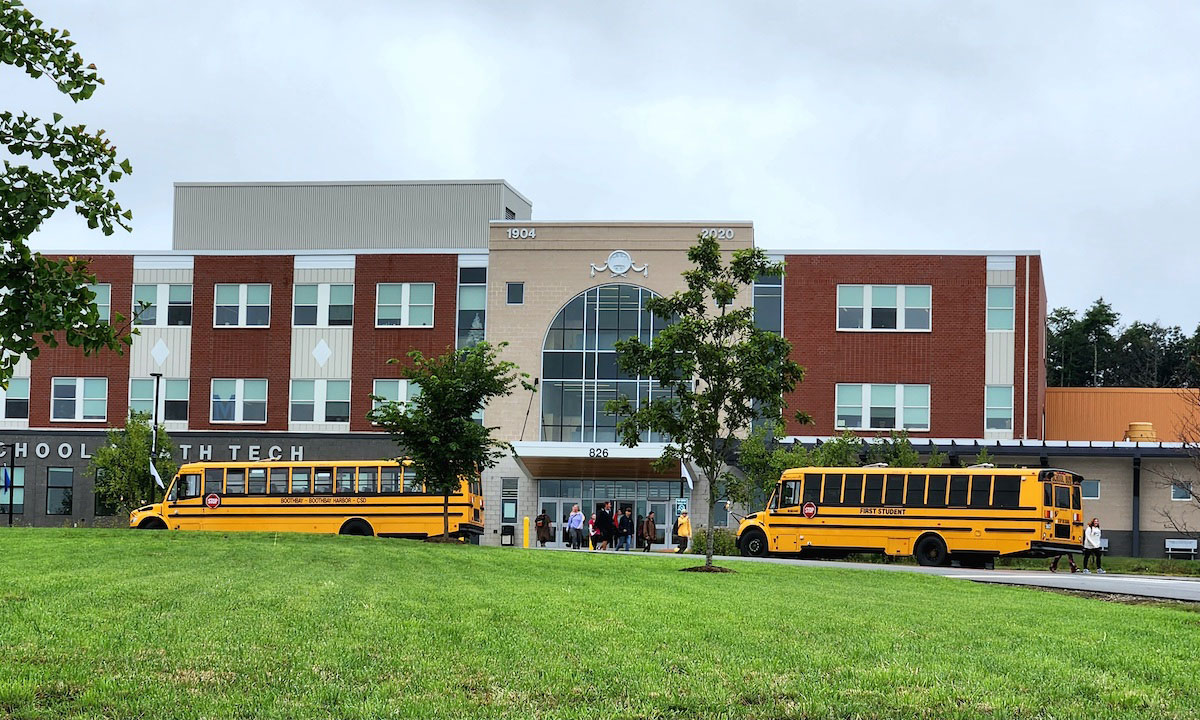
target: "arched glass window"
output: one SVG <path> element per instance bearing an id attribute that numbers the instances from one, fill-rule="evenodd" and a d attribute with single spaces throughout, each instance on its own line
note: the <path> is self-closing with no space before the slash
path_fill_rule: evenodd
<path id="1" fill-rule="evenodd" d="M 632 285 L 610 284 L 592 288 L 568 302 L 552 322 L 544 343 L 540 392 L 542 406 L 541 439 L 545 441 L 586 442 L 616 442 L 616 417 L 604 412 L 605 404 L 621 395 L 629 397 L 635 406 L 668 392 L 647 376 L 628 376 L 618 369 L 614 342 L 634 336 L 649 344 L 666 323 L 645 310 L 645 301 L 654 296 L 651 290 Z M 662 437 L 653 434 L 643 436 L 642 441 L 661 442 Z"/>

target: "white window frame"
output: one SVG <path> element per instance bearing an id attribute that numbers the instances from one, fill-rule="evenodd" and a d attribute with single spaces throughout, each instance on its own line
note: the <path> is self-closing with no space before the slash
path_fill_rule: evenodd
<path id="1" fill-rule="evenodd" d="M 192 319 L 194 319 L 194 289 L 191 283 L 134 283 L 131 298 L 131 317 L 136 319 L 134 324 L 139 327 L 191 327 L 191 322 L 185 325 L 170 325 L 168 321 L 169 311 L 172 304 L 170 300 L 170 288 L 174 286 L 185 286 L 189 288 L 189 295 L 193 296 L 193 300 L 189 300 L 188 306 L 192 308 Z M 137 298 L 137 288 L 143 286 L 153 286 L 155 290 L 155 301 L 153 305 L 155 309 L 155 321 L 151 323 L 136 323 L 137 313 L 141 310 Z M 215 290 L 214 286 L 214 324 L 215 322 Z"/>
<path id="2" fill-rule="evenodd" d="M 291 321 L 293 327 L 337 328 L 353 326 L 354 300 L 354 283 L 311 283 L 305 282 L 293 284 L 292 310 Z M 342 325 L 329 325 L 329 317 L 331 286 L 347 286 L 351 288 L 351 298 L 352 318 L 350 324 Z M 315 325 L 298 325 L 295 321 L 295 310 L 297 306 L 296 293 L 300 286 L 317 286 L 317 298 L 316 305 L 317 313 Z"/>
<path id="3" fill-rule="evenodd" d="M 269 406 L 270 390 L 269 379 L 265 378 L 211 378 L 208 396 L 210 413 L 208 421 L 212 424 L 266 424 L 269 418 Z M 235 381 L 235 420 L 214 420 L 214 412 L 213 383 L 219 381 Z M 260 381 L 264 382 L 264 420 L 244 420 L 244 411 L 245 399 L 244 384 L 247 380 Z"/>
<path id="4" fill-rule="evenodd" d="M 28 421 L 30 412 L 30 390 L 31 378 L 23 376 L 11 377 L 7 388 L 0 387 L 0 419 L 4 420 L 21 421 Z M 19 400 L 23 399 L 26 403 L 26 413 L 25 417 L 11 417 L 7 416 L 7 403 L 10 390 L 14 381 L 23 381 L 25 388 L 24 397 L 17 397 L 12 399 Z"/>
<path id="5" fill-rule="evenodd" d="M 835 387 L 834 406 L 834 425 L 837 430 L 871 431 L 888 430 L 906 430 L 910 432 L 929 432 L 931 428 L 932 385 L 922 384 L 862 383 L 837 383 Z M 896 427 L 882 428 L 871 427 L 872 385 L 892 385 L 895 389 L 895 407 Z M 859 428 L 838 424 L 838 388 L 843 386 L 856 386 L 860 388 L 861 394 L 860 416 L 861 420 Z M 904 411 L 906 407 L 926 409 L 926 423 L 924 427 L 904 428 Z M 905 394 L 908 387 L 922 387 L 926 389 L 926 395 L 929 399 L 929 405 L 907 405 Z"/>
<path id="6" fill-rule="evenodd" d="M 157 405 L 157 416 L 160 423 L 183 423 L 188 420 L 167 420 L 165 411 L 168 395 L 167 389 L 172 382 L 183 382 L 187 391 L 185 400 L 188 404 L 188 414 L 190 415 L 191 404 L 190 399 L 190 378 L 169 378 L 163 377 L 160 381 L 160 390 Z M 151 383 L 151 392 L 152 396 L 154 377 L 129 377 L 129 393 L 128 412 L 133 413 L 134 396 L 133 391 L 136 382 L 141 381 Z M 154 403 L 153 398 L 150 403 Z"/>
<path id="7" fill-rule="evenodd" d="M 373 380 L 372 391 L 372 396 L 383 396 L 379 389 L 380 383 L 399 383 L 397 397 L 403 398 L 395 402 L 402 406 L 411 400 L 415 396 L 411 393 L 415 390 L 419 395 L 419 389 L 416 389 L 416 383 L 406 379 L 388 378 L 378 378 Z M 372 400 L 372 407 L 373 410 L 381 406 L 383 403 L 377 400 Z"/>
<path id="8" fill-rule="evenodd" d="M 25 466 L 16 466 L 10 467 L 7 460 L 3 463 L 5 469 L 0 472 L 0 516 L 6 516 L 8 512 L 9 500 L 8 492 L 13 492 L 13 497 L 14 514 L 25 514 L 25 492 L 26 488 L 25 477 Z M 7 470 L 12 472 L 11 489 L 6 492 L 4 488 L 3 475 Z M 16 501 L 18 491 L 20 495 L 20 502 Z M 15 510 L 19 504 L 21 510 Z"/>
<path id="9" fill-rule="evenodd" d="M 436 284 L 432 282 L 388 282 L 386 283 L 376 283 L 376 296 L 374 314 L 375 327 L 379 329 L 433 329 L 436 322 Z M 401 310 L 401 323 L 396 325 L 386 324 L 380 324 L 379 310 L 380 306 L 379 299 L 381 287 L 386 286 L 400 285 L 402 289 L 402 294 L 400 306 Z M 415 285 L 427 285 L 431 287 L 432 302 L 429 307 L 431 308 L 431 322 L 427 325 L 413 325 L 409 324 L 411 303 L 411 288 Z"/>
<path id="10" fill-rule="evenodd" d="M 776 284 L 764 283 L 760 283 L 757 278 L 752 285 L 751 299 L 752 305 L 752 310 L 756 311 L 755 302 L 757 298 L 759 288 L 778 288 L 779 292 L 780 304 L 779 319 L 780 335 L 785 336 L 784 330 L 785 328 L 785 300 L 784 285 L 785 275 L 772 277 L 780 282 Z M 835 304 L 837 302 L 835 293 Z"/>
<path id="11" fill-rule="evenodd" d="M 108 378 L 104 377 L 78 377 L 58 376 L 52 378 L 50 398 L 50 422 L 73 422 L 102 423 L 107 422 Z M 85 380 L 104 381 L 104 402 L 105 412 L 103 418 L 92 418 L 84 419 L 83 414 L 83 405 L 86 399 L 84 395 Z M 54 418 L 54 389 L 59 382 L 66 380 L 74 381 L 75 385 L 74 408 L 74 416 L 70 418 Z"/>
<path id="12" fill-rule="evenodd" d="M 1101 486 L 1101 481 L 1096 479 L 1089 479 L 1085 478 L 1081 484 L 1081 498 L 1085 500 L 1097 500 L 1100 498 Z M 1096 483 L 1096 493 L 1093 495 L 1088 495 L 1085 490 L 1087 487 L 1087 483 Z"/>
<path id="13" fill-rule="evenodd" d="M 985 291 L 985 323 L 986 331 L 991 332 L 1015 332 L 1016 287 L 1012 285 L 988 285 Z M 1004 289 L 1012 291 L 1012 296 L 1013 300 L 1012 305 L 992 305 L 992 289 Z M 1010 315 L 1010 323 L 1011 327 L 1005 328 L 993 328 L 991 322 L 992 311 L 998 311 L 1000 310 L 1007 311 Z"/>
<path id="14" fill-rule="evenodd" d="M 315 379 L 303 378 L 292 378 L 289 384 L 289 397 L 288 410 L 290 423 L 304 424 L 311 423 L 332 423 L 349 425 L 349 417 L 345 420 L 327 420 L 328 382 L 345 382 L 348 389 L 352 390 L 351 380 L 347 378 Z M 300 420 L 292 417 L 294 387 L 296 382 L 313 382 L 313 418 L 309 420 Z M 346 403 L 352 403 L 352 393 L 348 391 Z"/>
<path id="15" fill-rule="evenodd" d="M 932 285 L 916 284 L 909 285 L 897 284 L 866 284 L 844 283 L 837 285 L 835 292 L 835 324 L 837 332 L 857 332 L 890 333 L 904 332 L 915 333 L 932 333 Z M 872 328 L 873 289 L 880 287 L 896 288 L 896 328 Z M 908 288 L 927 288 L 929 293 L 929 328 L 905 328 L 906 297 Z M 863 290 L 863 328 L 841 327 L 839 308 L 856 306 L 842 306 L 838 298 L 842 287 L 857 287 Z"/>
<path id="16" fill-rule="evenodd" d="M 506 281 L 505 288 L 506 294 L 505 301 L 507 306 L 523 306 L 525 297 L 525 281 Z M 520 302 L 514 303 L 509 301 L 510 295 L 510 288 L 513 286 L 520 286 L 521 300 Z"/>
<path id="17" fill-rule="evenodd" d="M 1174 502 L 1188 502 L 1192 500 L 1191 492 L 1192 482 L 1175 481 L 1171 483 L 1171 490 L 1170 499 Z M 1182 491 L 1182 497 L 1176 497 L 1176 490 Z"/>
<path id="18" fill-rule="evenodd" d="M 1013 432 L 1015 424 L 1015 397 L 1014 386 L 1010 385 L 985 385 L 985 394 L 984 403 L 985 407 L 984 420 L 984 432 Z M 1007 410 L 1009 423 L 1007 428 L 992 428 L 988 427 L 988 412 L 991 410 Z M 1007 388 L 1008 392 L 1008 402 L 1007 406 L 988 405 L 989 390 L 993 388 Z"/>
<path id="19" fill-rule="evenodd" d="M 213 329 L 235 328 L 266 329 L 270 328 L 272 304 L 272 283 L 215 283 L 213 293 Z M 218 288 L 224 286 L 235 286 L 239 287 L 238 320 L 237 324 L 231 325 L 218 324 L 216 315 L 218 304 L 216 296 Z M 266 325 L 247 325 L 246 321 L 248 302 L 248 286 L 264 286 L 268 288 L 267 321 Z"/>
<path id="20" fill-rule="evenodd" d="M 97 309 L 99 315 L 102 322 L 107 323 L 111 322 L 112 288 L 111 283 L 93 283 L 86 286 L 89 290 L 98 295 L 98 288 L 105 288 L 108 296 L 108 303 L 99 303 L 94 300 L 93 304 Z"/>

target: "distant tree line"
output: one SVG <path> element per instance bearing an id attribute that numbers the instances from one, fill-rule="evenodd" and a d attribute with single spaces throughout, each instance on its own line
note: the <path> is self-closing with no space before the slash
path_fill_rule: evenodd
<path id="1" fill-rule="evenodd" d="M 1179 327 L 1136 321 L 1128 325 L 1119 325 L 1120 315 L 1101 297 L 1081 314 L 1064 306 L 1053 310 L 1047 319 L 1047 385 L 1061 387 L 1200 387 L 1200 326 L 1189 336 Z"/>

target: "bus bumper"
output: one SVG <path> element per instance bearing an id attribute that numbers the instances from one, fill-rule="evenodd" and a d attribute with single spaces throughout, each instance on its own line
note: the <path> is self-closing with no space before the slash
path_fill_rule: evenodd
<path id="1" fill-rule="evenodd" d="M 481 524 L 467 523 L 460 523 L 457 530 L 450 535 L 457 537 L 478 536 L 483 534 L 484 529 Z"/>
<path id="2" fill-rule="evenodd" d="M 1067 553 L 1072 553 L 1081 554 L 1083 549 L 1081 544 L 1040 541 L 1031 541 L 1029 550 L 1015 555 L 1021 556 L 1042 558 L 1055 556 Z"/>

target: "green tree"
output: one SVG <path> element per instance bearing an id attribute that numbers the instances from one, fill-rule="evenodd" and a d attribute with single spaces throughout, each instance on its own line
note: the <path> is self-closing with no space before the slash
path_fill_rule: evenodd
<path id="1" fill-rule="evenodd" d="M 66 124 L 58 112 L 49 123 L 27 113 L 0 110 L 0 142 L 8 153 L 0 174 L 0 339 L 0 387 L 6 387 L 20 356 L 37 357 L 40 342 L 52 347 L 63 341 L 90 354 L 106 348 L 120 352 L 131 340 L 118 313 L 109 324 L 99 317 L 92 292 L 85 287 L 96 280 L 80 259 L 52 260 L 28 249 L 28 237 L 58 210 L 72 208 L 87 221 L 88 226 L 109 235 L 118 227 L 130 229 L 131 211 L 122 209 L 108 183 L 114 183 L 132 170 L 128 160 L 117 160 L 116 148 L 104 135 L 104 130 L 90 131 L 83 124 Z M 34 80 L 44 76 L 74 102 L 88 99 L 103 82 L 93 65 L 86 65 L 65 30 L 47 28 L 17 0 L 0 0 L 0 62 L 20 68 Z"/>
<path id="2" fill-rule="evenodd" d="M 123 513 L 156 500 L 157 486 L 152 477 L 149 466 L 152 455 L 152 433 L 150 417 L 147 413 L 133 413 L 127 420 L 124 428 L 110 428 L 107 433 L 107 443 L 95 449 L 87 471 L 94 476 L 97 495 L 103 503 Z M 161 424 L 158 429 L 157 451 L 154 455 L 154 464 L 161 478 L 168 484 L 179 467 L 173 459 L 174 444 Z"/>
<path id="3" fill-rule="evenodd" d="M 777 438 L 785 433 L 781 425 L 773 429 L 766 425 L 760 425 L 751 430 L 749 435 L 740 445 L 737 465 L 742 474 L 740 479 L 730 482 L 727 488 L 727 495 L 732 501 L 744 506 L 761 505 L 769 498 L 784 471 L 790 468 L 814 466 L 813 457 L 809 450 L 799 443 L 783 444 Z"/>
<path id="4" fill-rule="evenodd" d="M 532 392 L 534 388 L 513 362 L 498 360 L 498 353 L 507 343 L 497 345 L 482 342 L 466 348 L 449 350 L 441 356 L 428 358 L 417 349 L 406 354 L 412 363 L 404 372 L 406 378 L 420 387 L 419 395 L 406 403 L 386 402 L 376 395 L 373 399 L 382 403 L 367 415 L 370 420 L 388 431 L 399 448 L 399 460 L 409 460 L 428 491 L 442 495 L 444 516 L 443 541 L 449 541 L 449 495 L 458 491 L 463 478 L 472 478 L 483 470 L 494 466 L 511 448 L 510 444 L 491 437 L 495 427 L 488 427 L 472 419 L 491 399 L 509 395 L 518 385 Z M 397 364 L 399 359 L 393 358 L 388 363 Z"/>
<path id="5" fill-rule="evenodd" d="M 713 551 L 712 517 L 715 500 L 740 480 L 731 469 L 737 453 L 735 440 L 746 433 L 755 418 L 781 418 L 785 395 L 803 378 L 803 369 L 791 359 L 791 344 L 783 337 L 755 326 L 752 305 L 737 306 L 739 297 L 746 298 L 754 280 L 760 276 L 780 276 L 783 272 L 782 264 L 769 262 L 763 249 L 738 249 L 726 265 L 718 241 L 703 234 L 687 254 L 692 267 L 683 273 L 687 289 L 668 296 L 651 298 L 645 305 L 652 314 L 667 323 L 650 345 L 635 337 L 617 341 L 618 365 L 627 374 L 655 377 L 667 392 L 636 409 L 625 395 L 606 404 L 608 412 L 621 417 L 616 428 L 622 444 L 633 448 L 647 432 L 661 433 L 670 440 L 655 466 L 664 472 L 682 463 L 700 470 L 708 484 L 702 495 L 709 512 L 705 528 L 705 568 L 711 568 Z M 796 419 L 806 423 L 810 418 L 799 412 Z"/>

